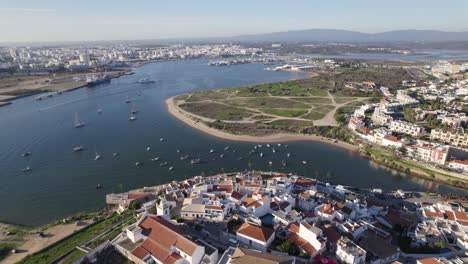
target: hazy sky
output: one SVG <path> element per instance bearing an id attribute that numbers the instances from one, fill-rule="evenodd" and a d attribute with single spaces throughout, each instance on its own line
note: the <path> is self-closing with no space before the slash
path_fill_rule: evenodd
<path id="1" fill-rule="evenodd" d="M 237 0 L 233 1 L 215 0 L 167 0 L 163 1 L 151 0 L 0 0 L 0 42 L 19 41 L 96 40 L 137 39 L 150 39 L 188 37 L 211 37 L 317 28 L 355 30 L 365 32 L 377 32 L 402 29 L 433 29 L 455 31 L 468 31 L 468 0 L 292 0 Z"/>

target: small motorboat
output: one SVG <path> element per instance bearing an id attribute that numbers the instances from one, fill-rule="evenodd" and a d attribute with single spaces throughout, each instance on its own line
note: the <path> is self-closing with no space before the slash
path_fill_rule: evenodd
<path id="1" fill-rule="evenodd" d="M 151 147 L 149 145 L 146 149 L 146 151 L 150 151 L 151 149 Z"/>
<path id="2" fill-rule="evenodd" d="M 24 168 L 23 167 L 22 172 L 26 172 L 31 171 L 31 168 L 28 166 Z"/>
<path id="3" fill-rule="evenodd" d="M 23 157 L 27 157 L 31 155 L 33 153 L 29 152 L 26 152 L 22 154 Z"/>
<path id="4" fill-rule="evenodd" d="M 74 153 L 75 152 L 79 152 L 84 150 L 84 147 L 80 145 L 81 146 L 77 146 L 73 148 Z"/>
<path id="5" fill-rule="evenodd" d="M 215 152 L 214 149 L 210 149 L 209 153 L 214 153 Z"/>
<path id="6" fill-rule="evenodd" d="M 162 162 L 164 163 L 160 163 L 161 168 L 162 167 L 168 165 L 168 162 Z"/>
<path id="7" fill-rule="evenodd" d="M 115 152 L 117 153 L 113 153 L 114 158 L 115 157 L 119 156 L 119 153 Z"/>
<path id="8" fill-rule="evenodd" d="M 303 160 L 302 163 L 304 164 L 308 164 L 306 163 L 308 162 Z"/>
<path id="9" fill-rule="evenodd" d="M 201 160 L 199 159 L 192 159 L 191 162 L 192 165 L 200 163 Z"/>
<path id="10" fill-rule="evenodd" d="M 220 158 L 224 158 L 224 154 L 222 154 L 221 153 Z"/>
<path id="11" fill-rule="evenodd" d="M 135 166 L 141 166 L 142 164 L 142 162 L 138 161 L 135 163 Z"/>
<path id="12" fill-rule="evenodd" d="M 271 165 L 273 164 L 272 161 L 269 161 L 268 164 Z"/>
<path id="13" fill-rule="evenodd" d="M 287 153 L 287 157 L 290 157 L 291 155 L 291 153 Z"/>
<path id="14" fill-rule="evenodd" d="M 102 159 L 102 156 L 97 153 L 96 154 L 94 160 L 96 161 Z"/>
<path id="15" fill-rule="evenodd" d="M 260 153 L 260 157 L 263 157 L 264 154 L 262 153 L 264 152 Z"/>
<path id="16" fill-rule="evenodd" d="M 168 171 L 169 170 L 170 171 L 174 170 L 174 167 L 169 167 Z"/>
<path id="17" fill-rule="evenodd" d="M 157 161 L 161 158 L 158 157 L 156 157 L 149 160 L 153 161 Z"/>
<path id="18" fill-rule="evenodd" d="M 267 147 L 270 147 L 270 144 L 266 144 Z"/>
<path id="19" fill-rule="evenodd" d="M 100 189 L 104 187 L 100 184 L 97 184 L 96 187 L 96 189 Z"/>
<path id="20" fill-rule="evenodd" d="M 160 138 L 160 140 L 161 142 L 165 140 L 164 138 Z"/>

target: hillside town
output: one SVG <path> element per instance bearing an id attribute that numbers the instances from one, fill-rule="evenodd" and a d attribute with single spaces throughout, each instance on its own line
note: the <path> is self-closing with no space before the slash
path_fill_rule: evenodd
<path id="1" fill-rule="evenodd" d="M 373 82 L 346 84 L 357 89 L 379 89 L 383 99 L 378 103 L 362 105 L 351 114 L 349 118 L 348 128 L 360 138 L 372 144 L 393 150 L 403 157 L 462 174 L 468 174 L 468 131 L 467 103 L 468 99 L 468 79 L 438 79 L 419 84 L 413 81 L 403 81 L 401 85 L 403 89 L 393 90 L 383 86 L 377 88 Z M 454 66 L 445 62 L 441 63 L 431 69 L 435 77 L 441 73 L 450 73 L 464 71 L 463 65 Z"/>
<path id="2" fill-rule="evenodd" d="M 468 215 L 465 211 L 467 205 L 464 199 L 446 199 L 442 197 L 401 191 L 385 192 L 380 189 L 365 190 L 327 183 L 291 174 L 268 172 L 247 171 L 204 177 L 198 176 L 187 180 L 134 190 L 124 193 L 107 195 L 106 202 L 110 208 L 121 214 L 134 209 L 137 213 L 134 222 L 123 228 L 122 232 L 100 249 L 112 250 L 135 263 L 315 263 L 466 263 L 468 259 L 465 255 L 468 248 Z M 99 250 L 91 250 L 77 262 L 91 261 L 101 254 Z"/>

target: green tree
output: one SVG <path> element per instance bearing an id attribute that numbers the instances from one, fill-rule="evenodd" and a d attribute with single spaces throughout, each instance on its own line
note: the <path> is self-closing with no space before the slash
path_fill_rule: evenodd
<path id="1" fill-rule="evenodd" d="M 282 242 L 282 243 L 275 247 L 275 249 L 281 252 L 288 253 L 289 255 L 293 255 L 296 256 L 300 253 L 299 250 L 295 244 L 290 240 L 286 240 Z"/>

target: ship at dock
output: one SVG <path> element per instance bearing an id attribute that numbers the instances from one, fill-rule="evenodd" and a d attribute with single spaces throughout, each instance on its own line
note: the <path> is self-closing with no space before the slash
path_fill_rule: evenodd
<path id="1" fill-rule="evenodd" d="M 105 73 L 103 74 L 95 74 L 87 75 L 86 78 L 86 82 L 88 86 L 92 86 L 97 85 L 104 83 L 110 82 L 110 77 Z"/>

